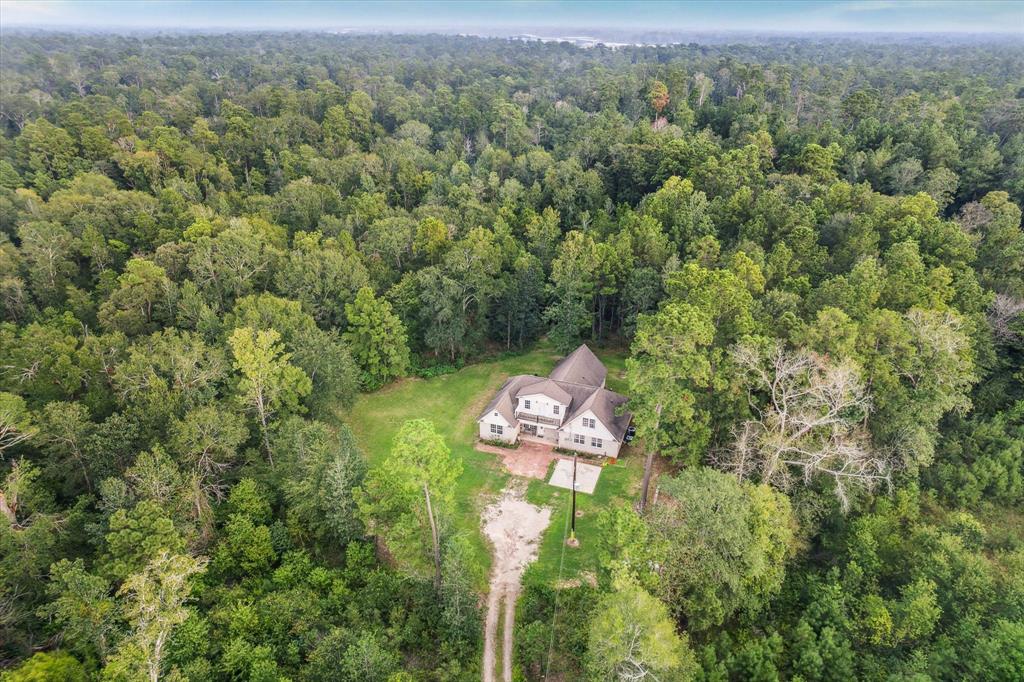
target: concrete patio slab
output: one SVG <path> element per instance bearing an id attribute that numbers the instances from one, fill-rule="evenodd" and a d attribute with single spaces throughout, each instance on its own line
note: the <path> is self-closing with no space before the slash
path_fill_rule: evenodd
<path id="1" fill-rule="evenodd" d="M 592 494 L 596 486 L 601 470 L 601 466 L 576 462 L 576 488 L 577 492 Z M 571 490 L 573 478 L 573 463 L 571 459 L 560 459 L 557 464 L 549 482 L 550 485 Z"/>

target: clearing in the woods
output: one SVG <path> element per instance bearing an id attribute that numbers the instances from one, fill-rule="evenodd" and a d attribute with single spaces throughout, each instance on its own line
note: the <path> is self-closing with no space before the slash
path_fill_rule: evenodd
<path id="1" fill-rule="evenodd" d="M 503 603 L 502 597 L 509 594 L 508 580 L 514 575 L 515 583 L 509 603 L 514 603 L 523 567 L 509 574 L 504 557 L 514 557 L 510 563 L 527 562 L 536 555 L 536 565 L 531 568 L 553 584 L 588 580 L 597 573 L 597 536 L 592 520 L 599 509 L 615 503 L 629 504 L 634 499 L 642 471 L 642 459 L 625 446 L 617 463 L 604 467 L 594 495 L 578 495 L 577 536 L 581 545 L 562 554 L 564 527 L 571 501 L 571 491 L 551 487 L 545 480 L 525 479 L 511 475 L 502 464 L 501 456 L 476 450 L 477 417 L 495 391 L 509 375 L 523 373 L 547 375 L 560 357 L 549 345 L 542 345 L 528 352 L 467 366 L 455 373 L 427 379 L 405 379 L 372 394 L 361 396 L 344 418 L 356 434 L 357 440 L 372 467 L 388 453 L 393 437 L 404 421 L 416 418 L 430 418 L 463 466 L 456 497 L 454 525 L 470 539 L 480 591 L 487 590 L 491 600 Z M 624 392 L 624 351 L 594 349 L 609 370 L 607 381 L 609 389 Z M 511 519 L 521 512 L 528 518 L 527 527 L 500 541 L 483 527 L 493 520 L 492 529 L 501 529 L 500 518 Z M 507 608 L 504 635 L 507 647 L 511 645 L 513 612 Z M 499 613 L 487 615 L 497 634 Z M 497 660 L 497 652 L 491 652 L 492 666 Z"/>

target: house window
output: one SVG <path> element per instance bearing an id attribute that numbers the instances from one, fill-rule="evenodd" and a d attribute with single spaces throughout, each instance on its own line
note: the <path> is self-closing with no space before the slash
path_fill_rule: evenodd
<path id="1" fill-rule="evenodd" d="M 573 434 L 573 443 L 581 445 L 585 444 L 585 437 L 581 434 Z"/>
<path id="2" fill-rule="evenodd" d="M 556 404 L 552 406 L 553 414 L 555 415 L 559 415 L 560 413 L 560 406 Z"/>
<path id="3" fill-rule="evenodd" d="M 582 421 L 584 427 L 592 429 L 596 427 L 596 420 L 592 418 L 588 418 L 584 417 Z"/>
<path id="4" fill-rule="evenodd" d="M 524 401 L 524 409 L 528 410 L 531 409 L 531 401 L 527 399 L 525 400 Z"/>
<path id="5" fill-rule="evenodd" d="M 596 448 L 600 448 L 603 447 L 603 442 L 601 438 L 592 437 L 591 440 L 591 446 Z"/>
<path id="6" fill-rule="evenodd" d="M 490 430 L 491 434 L 496 435 L 503 435 L 503 426 L 498 424 L 490 424 Z"/>

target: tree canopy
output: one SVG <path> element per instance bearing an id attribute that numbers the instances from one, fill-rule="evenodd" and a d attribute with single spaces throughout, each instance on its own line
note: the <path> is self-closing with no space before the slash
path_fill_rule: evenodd
<path id="1" fill-rule="evenodd" d="M 401 425 L 390 449 L 357 440 L 349 412 L 359 395 L 405 378 L 441 376 L 475 362 L 539 347 L 547 356 L 587 343 L 626 354 L 624 383 L 646 469 L 640 504 L 601 509 L 591 572 L 572 582 L 528 574 L 515 623 L 516 674 L 532 679 L 1017 679 L 1024 609 L 1024 549 L 1018 511 L 1024 501 L 1024 80 L 1024 48 L 1003 36 L 708 36 L 692 43 L 579 47 L 570 43 L 452 36 L 307 33 L 67 33 L 5 30 L 0 50 L 0 644 L 3 680 L 62 679 L 286 680 L 478 680 L 480 568 L 456 515 L 477 514 L 465 443 L 446 442 L 434 413 Z"/>

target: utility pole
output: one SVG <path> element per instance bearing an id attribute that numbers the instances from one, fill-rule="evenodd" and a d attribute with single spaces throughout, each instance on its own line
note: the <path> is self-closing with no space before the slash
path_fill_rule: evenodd
<path id="1" fill-rule="evenodd" d="M 571 522 L 572 530 L 572 537 L 575 538 L 576 499 L 576 490 L 577 456 L 574 452 L 573 469 L 572 494 L 572 518 Z"/>
<path id="2" fill-rule="evenodd" d="M 570 545 L 575 546 L 578 544 L 575 534 L 576 504 L 576 489 L 577 455 L 574 451 L 573 466 L 572 489 L 571 529 L 570 536 Z"/>

